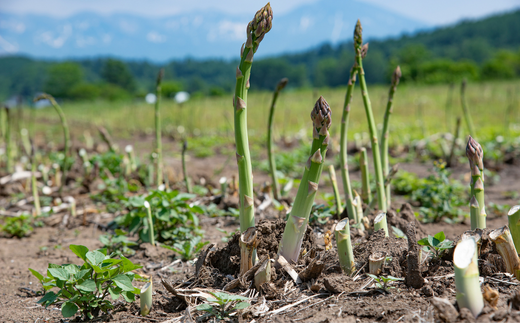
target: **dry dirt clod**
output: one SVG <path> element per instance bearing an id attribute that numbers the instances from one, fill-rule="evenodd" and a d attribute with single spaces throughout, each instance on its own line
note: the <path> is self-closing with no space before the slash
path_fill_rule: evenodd
<path id="1" fill-rule="evenodd" d="M 471 311 L 467 308 L 462 308 L 461 310 L 460 308 L 459 318 L 460 322 L 469 323 L 477 322 L 476 318 L 474 316 Z"/>
<path id="2" fill-rule="evenodd" d="M 497 309 L 497 305 L 499 298 L 499 292 L 496 290 L 492 289 L 489 285 L 485 285 L 483 289 L 483 295 L 484 299 L 488 302 L 489 305 L 495 309 Z"/>
<path id="3" fill-rule="evenodd" d="M 299 276 L 302 281 L 308 281 L 312 279 L 317 279 L 320 275 L 325 267 L 325 263 L 322 261 L 320 256 L 316 256 L 318 257 L 313 258 L 309 265 L 301 272 L 300 272 Z"/>
<path id="4" fill-rule="evenodd" d="M 415 232 L 415 227 L 412 221 L 407 227 L 405 233 L 408 239 L 408 252 L 407 261 L 408 269 L 405 281 L 406 285 L 417 289 L 421 288 L 424 284 L 424 279 L 421 274 L 420 261 L 419 245 L 417 243 Z"/>
<path id="5" fill-rule="evenodd" d="M 457 321 L 458 313 L 454 306 L 452 305 L 450 301 L 444 298 L 433 297 L 431 301 L 432 304 L 437 311 L 439 318 L 445 322 L 449 322 L 448 323 Z"/>

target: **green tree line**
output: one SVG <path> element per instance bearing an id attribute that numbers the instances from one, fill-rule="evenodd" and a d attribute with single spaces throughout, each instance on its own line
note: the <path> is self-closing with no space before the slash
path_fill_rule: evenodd
<path id="1" fill-rule="evenodd" d="M 64 99 L 94 99 L 99 98 L 114 100 L 141 97 L 153 89 L 158 70 L 164 66 L 165 71 L 163 95 L 168 97 L 182 90 L 198 95 L 221 95 L 232 91 L 235 82 L 234 71 L 238 61 L 213 59 L 203 60 L 188 59 L 171 61 L 165 64 L 159 64 L 146 61 L 123 61 L 112 58 L 81 59 L 62 62 L 35 59 L 19 56 L 0 56 L 0 98 L 4 99 L 12 95 L 19 95 L 29 98 L 38 92 L 44 91 Z M 475 21 L 464 21 L 455 25 L 384 40 L 370 40 L 368 55 L 364 63 L 367 81 L 371 83 L 387 83 L 395 66 L 400 64 L 403 74 L 402 81 L 428 84 L 457 82 L 464 78 L 475 81 L 484 80 L 520 78 L 520 10 Z M 350 40 L 336 45 L 324 44 L 303 52 L 256 60 L 251 80 L 251 89 L 271 90 L 282 77 L 289 77 L 291 87 L 338 87 L 346 84 L 349 71 L 354 60 L 353 45 Z"/>

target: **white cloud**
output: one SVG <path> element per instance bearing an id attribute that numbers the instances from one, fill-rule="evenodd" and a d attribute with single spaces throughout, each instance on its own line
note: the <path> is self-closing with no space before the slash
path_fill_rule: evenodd
<path id="1" fill-rule="evenodd" d="M 147 34 L 146 39 L 151 42 L 156 43 L 162 43 L 166 41 L 166 36 L 160 34 L 154 31 L 152 31 Z"/>
<path id="2" fill-rule="evenodd" d="M 56 37 L 52 31 L 48 31 L 40 33 L 35 36 L 35 43 L 43 43 L 48 45 L 54 48 L 61 48 L 72 34 L 72 26 L 69 24 L 67 24 L 62 26 L 60 33 Z"/>
<path id="3" fill-rule="evenodd" d="M 217 28 L 210 29 L 207 37 L 208 41 L 215 41 L 224 39 L 227 40 L 244 40 L 247 26 L 247 23 L 235 22 L 224 20 L 219 22 Z"/>
<path id="4" fill-rule="evenodd" d="M 306 16 L 302 16 L 300 20 L 300 28 L 299 28 L 301 32 L 305 32 L 307 29 L 313 25 L 313 19 L 310 17 Z"/>
<path id="5" fill-rule="evenodd" d="M 124 32 L 130 34 L 131 34 L 137 31 L 138 30 L 138 26 L 136 23 L 126 20 L 120 20 L 119 24 L 119 28 Z"/>
<path id="6" fill-rule="evenodd" d="M 0 53 L 3 52 L 3 53 L 12 54 L 13 54 L 19 51 L 19 46 L 15 43 L 11 43 L 6 40 L 0 35 L 0 49 L 1 49 Z"/>
<path id="7" fill-rule="evenodd" d="M 111 43 L 112 39 L 112 38 L 109 34 L 105 34 L 104 36 L 103 34 L 102 41 L 104 44 L 108 44 Z"/>
<path id="8" fill-rule="evenodd" d="M 83 37 L 85 36 L 80 35 L 76 37 L 76 45 L 81 48 L 86 47 L 90 45 L 94 45 L 97 42 L 95 37 L 89 36 Z"/>
<path id="9" fill-rule="evenodd" d="M 6 29 L 13 32 L 20 34 L 22 34 L 25 30 L 26 29 L 25 25 L 21 22 L 16 21 L 11 19 L 12 20 L 1 20 L 0 23 L 0 29 Z"/>

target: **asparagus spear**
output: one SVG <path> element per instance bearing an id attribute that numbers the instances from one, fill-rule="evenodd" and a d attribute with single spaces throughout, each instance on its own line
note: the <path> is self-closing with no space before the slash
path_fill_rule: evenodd
<path id="1" fill-rule="evenodd" d="M 352 96 L 358 70 L 355 65 L 351 68 L 343 109 L 341 123 L 340 146 L 340 156 L 341 172 L 348 216 L 352 219 L 356 219 L 356 209 L 354 208 L 352 190 L 348 169 L 347 146 L 347 132 L 350 113 L 350 107 L 352 100 Z"/>
<path id="2" fill-rule="evenodd" d="M 272 179 L 272 189 L 274 198 L 277 200 L 279 199 L 279 186 L 277 177 L 276 172 L 276 166 L 275 159 L 273 153 L 273 140 L 272 136 L 273 128 L 273 123 L 274 111 L 277 99 L 280 92 L 287 84 L 289 79 L 283 77 L 279 82 L 274 92 L 269 114 L 268 125 L 267 142 L 269 165 L 270 170 Z"/>
<path id="3" fill-rule="evenodd" d="M 356 55 L 356 59 L 362 95 L 368 122 L 371 140 L 375 175 L 376 181 L 376 190 L 378 197 L 377 196 L 379 210 L 383 212 L 387 211 L 386 197 L 385 195 L 383 171 L 382 169 L 380 152 L 377 134 L 377 130 L 372 111 L 371 104 L 365 79 L 365 74 L 362 63 L 363 58 L 366 56 L 368 49 L 368 44 L 362 45 L 362 27 L 360 22 L 358 19 L 354 33 L 354 44 Z M 386 221 L 386 216 L 383 221 Z"/>
<path id="4" fill-rule="evenodd" d="M 510 230 L 517 252 L 520 250 L 520 205 L 516 205 L 511 208 L 508 213 L 508 222 Z"/>
<path id="5" fill-rule="evenodd" d="M 66 157 L 69 157 L 70 153 L 70 146 L 71 148 L 69 129 L 63 110 L 61 108 L 55 100 L 54 97 L 48 94 L 42 94 L 34 99 L 35 102 L 42 100 L 49 100 L 51 104 L 52 104 L 59 116 L 62 124 L 64 139 L 64 146 L 65 144 L 64 150 Z M 66 171 L 65 168 L 64 171 Z"/>
<path id="6" fill-rule="evenodd" d="M 466 155 L 469 161 L 472 179 L 470 184 L 471 190 L 471 200 L 470 204 L 471 226 L 472 230 L 477 228 L 484 229 L 486 228 L 486 214 L 484 200 L 484 177 L 483 154 L 483 150 L 480 144 L 470 136 L 466 148 Z"/>
<path id="7" fill-rule="evenodd" d="M 364 203 L 369 204 L 371 203 L 372 197 L 370 186 L 370 178 L 368 166 L 368 159 L 367 155 L 366 148 L 362 147 L 360 153 L 360 164 L 361 172 L 362 186 L 361 197 Z"/>
<path id="8" fill-rule="evenodd" d="M 467 101 L 465 95 L 465 91 L 467 83 L 466 79 L 465 78 L 462 82 L 461 87 L 461 104 L 462 106 L 465 119 L 468 130 L 471 136 L 475 136 L 476 135 L 474 130 L 472 118 L 467 105 Z"/>
<path id="9" fill-rule="evenodd" d="M 288 218 L 279 248 L 278 254 L 283 256 L 288 261 L 297 262 L 299 256 L 301 245 L 308 221 L 313 202 L 318 189 L 319 182 L 329 141 L 329 134 L 328 130 L 331 124 L 331 110 L 328 104 L 323 97 L 320 97 L 316 103 L 311 113 L 311 118 L 313 122 L 313 139 L 310 156 L 307 162 L 304 172 L 292 209 Z"/>
<path id="10" fill-rule="evenodd" d="M 186 152 L 188 147 L 187 144 L 188 144 L 186 139 L 183 143 L 182 150 L 182 166 L 184 179 L 186 188 L 188 193 L 192 193 L 192 191 L 190 179 L 187 172 L 185 158 Z"/>
<path id="11" fill-rule="evenodd" d="M 336 225 L 335 229 L 335 235 L 337 243 L 338 254 L 340 265 L 342 269 L 345 274 L 350 275 L 354 273 L 356 269 L 355 266 L 355 261 L 352 248 L 350 234 L 350 230 L 349 219 L 345 218 Z"/>
<path id="12" fill-rule="evenodd" d="M 381 152 L 383 168 L 383 175 L 386 177 L 389 173 L 389 151 L 388 153 L 389 146 L 388 142 L 389 132 L 389 118 L 393 111 L 393 98 L 398 84 L 401 76 L 401 71 L 398 65 L 393 73 L 391 85 L 389 92 L 388 100 L 386 110 L 384 117 L 384 121 L 382 133 L 381 138 L 382 141 L 381 146 Z M 391 202 L 390 196 L 391 192 L 391 188 L 390 184 L 385 185 L 386 195 L 387 208 L 390 208 Z"/>
<path id="13" fill-rule="evenodd" d="M 469 309 L 475 317 L 479 315 L 484 305 L 483 302 L 483 297 L 480 289 L 478 265 L 477 260 L 477 245 L 473 237 L 470 237 L 458 243 L 455 249 L 453 257 L 454 268 L 457 293 L 456 297 L 459 308 L 465 307 Z"/>
<path id="14" fill-rule="evenodd" d="M 156 178 L 156 183 L 159 187 L 163 182 L 163 168 L 162 149 L 161 126 L 160 108 L 161 88 L 161 84 L 164 73 L 164 69 L 161 69 L 158 74 L 156 84 L 156 90 L 155 113 L 155 121 L 156 143 L 156 150 L 157 156 L 156 163 L 157 161 Z"/>
<path id="15" fill-rule="evenodd" d="M 235 94 L 233 99 L 236 152 L 237 161 L 239 173 L 239 199 L 240 227 L 242 234 L 250 227 L 255 226 L 254 215 L 254 204 L 252 171 L 248 140 L 247 127 L 247 91 L 249 87 L 249 80 L 253 58 L 255 52 L 266 33 L 270 31 L 272 24 L 273 13 L 269 3 L 256 13 L 254 19 L 247 25 L 247 42 L 242 46 L 240 63 L 236 71 L 236 81 Z"/>
<path id="16" fill-rule="evenodd" d="M 333 191 L 334 193 L 338 219 L 341 219 L 341 214 L 343 210 L 342 206 L 341 199 L 338 188 L 335 170 L 333 165 L 329 165 L 329 176 L 333 187 Z"/>

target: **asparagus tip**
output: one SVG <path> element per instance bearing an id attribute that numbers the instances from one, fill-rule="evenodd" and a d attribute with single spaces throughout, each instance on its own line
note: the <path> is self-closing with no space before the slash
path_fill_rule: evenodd
<path id="1" fill-rule="evenodd" d="M 156 83 L 158 87 L 160 85 L 164 76 L 164 68 L 161 68 L 159 72 L 158 71 L 157 79 Z"/>
<path id="2" fill-rule="evenodd" d="M 360 20 L 358 19 L 355 27 L 354 36 L 354 45 L 357 49 L 357 47 L 361 47 L 362 43 L 362 28 Z"/>
<path id="3" fill-rule="evenodd" d="M 282 78 L 279 82 L 277 86 L 276 91 L 282 91 L 280 90 L 284 89 L 288 82 L 288 78 Z"/>
<path id="4" fill-rule="evenodd" d="M 402 75 L 402 74 L 399 64 L 394 71 L 392 79 L 392 86 L 397 86 Z"/>
<path id="5" fill-rule="evenodd" d="M 479 170 L 483 170 L 483 150 L 480 144 L 470 136 L 469 137 L 468 142 L 466 148 L 466 155 L 468 158 L 470 162 L 472 170 L 473 172 L 474 167 L 477 166 Z"/>
<path id="6" fill-rule="evenodd" d="M 514 206 L 509 210 L 508 215 L 509 216 L 513 215 L 519 211 L 520 209 L 520 205 L 515 205 L 517 206 Z"/>

